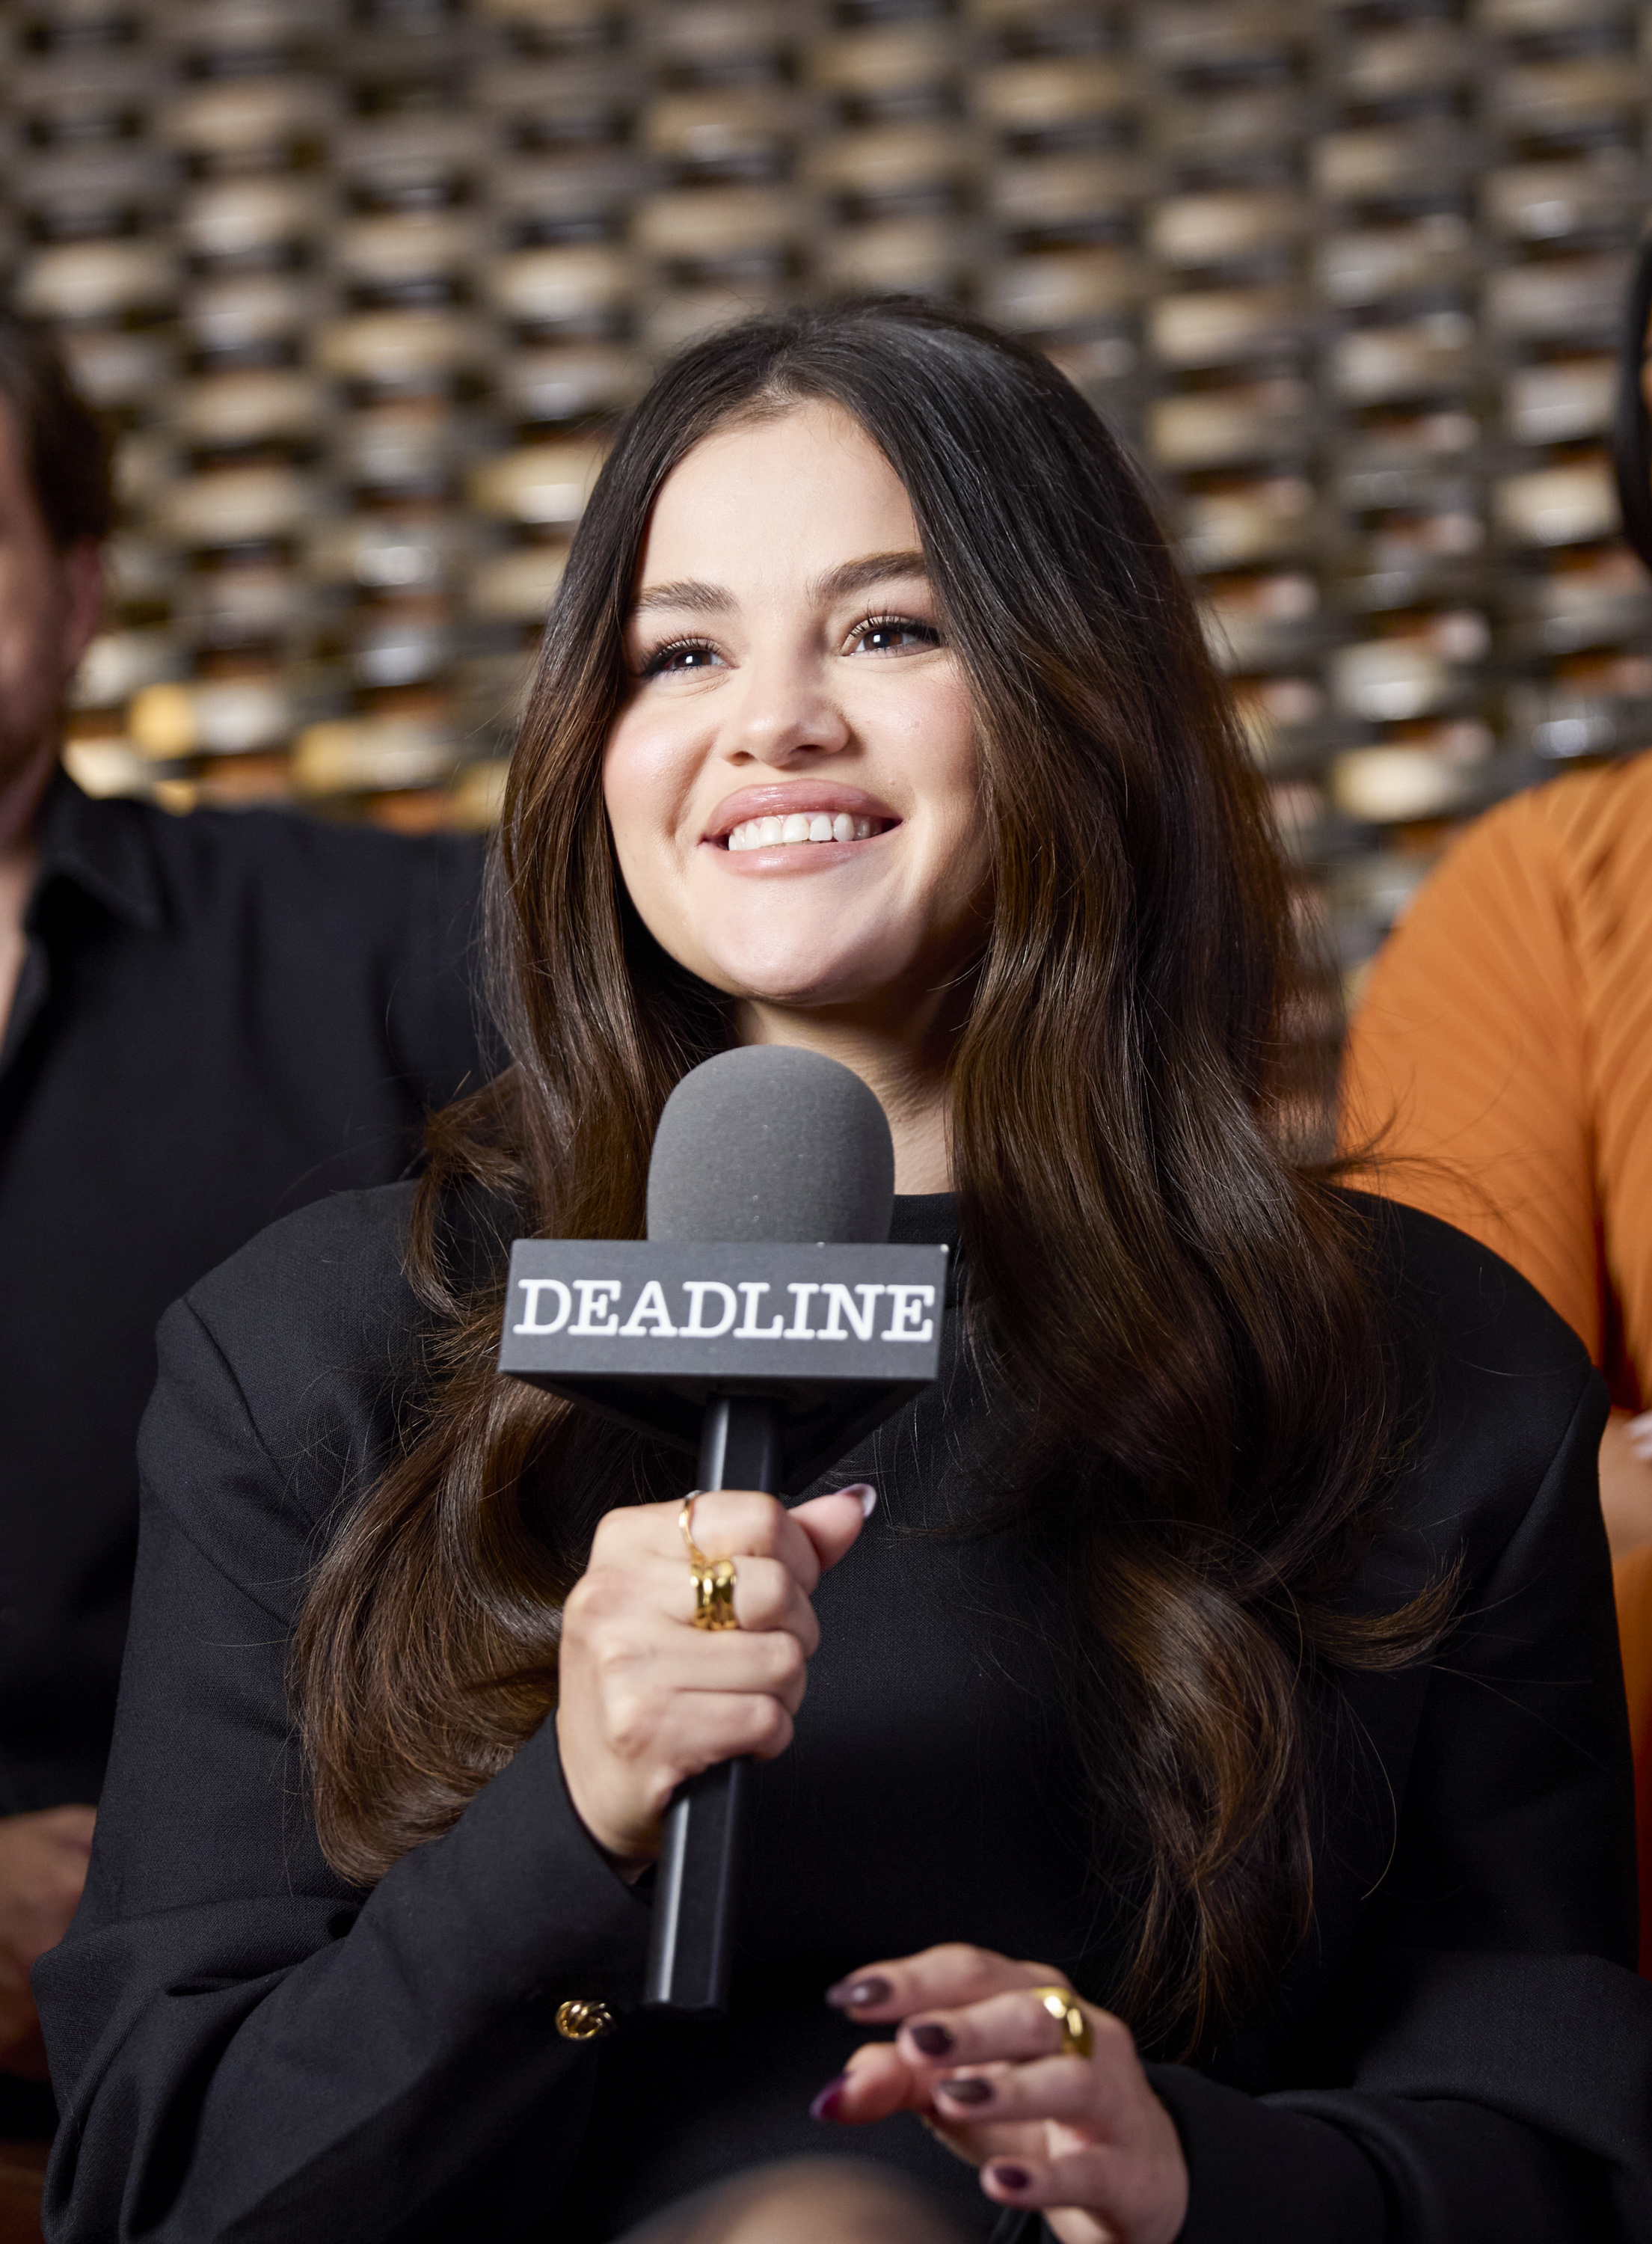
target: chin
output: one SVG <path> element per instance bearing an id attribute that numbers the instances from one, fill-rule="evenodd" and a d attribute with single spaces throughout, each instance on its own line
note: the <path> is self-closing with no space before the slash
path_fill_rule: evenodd
<path id="1" fill-rule="evenodd" d="M 822 946 L 817 943 L 779 957 L 771 953 L 759 959 L 729 955 L 715 960 L 713 979 L 730 994 L 752 1003 L 806 1010 L 853 1004 L 874 997 L 895 977 L 892 971 L 870 969 L 865 960 L 833 962 L 822 957 Z"/>

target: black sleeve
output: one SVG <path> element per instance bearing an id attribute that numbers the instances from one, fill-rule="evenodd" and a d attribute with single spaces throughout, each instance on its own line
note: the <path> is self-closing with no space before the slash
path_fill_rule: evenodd
<path id="1" fill-rule="evenodd" d="M 467 837 L 442 836 L 421 844 L 420 877 L 405 884 L 407 923 L 401 963 L 390 997 L 387 1026 L 401 1073 L 427 1110 L 435 1109 L 487 1082 L 503 1062 L 497 1038 L 488 1020 L 481 979 L 482 892 L 485 863 L 484 845 Z"/>
<path id="2" fill-rule="evenodd" d="M 554 2031 L 558 2002 L 637 1985 L 646 1945 L 649 1909 L 613 1873 L 570 1808 L 549 1723 L 475 1798 L 448 1836 L 410 1853 L 367 1897 L 341 1884 L 321 1861 L 302 1808 L 283 1676 L 288 1639 L 313 1543 L 311 1517 L 260 1440 L 231 1368 L 188 1303 L 170 1310 L 160 1330 L 161 1380 L 142 1439 L 144 1499 L 138 1583 L 115 1746 L 85 1899 L 68 1938 L 40 1964 L 37 1988 L 64 2114 L 49 2177 L 44 2224 L 54 2244 L 199 2244 L 321 2236 L 375 2241 L 517 2235 L 553 2200 L 579 2143 L 596 2056 Z"/>
<path id="3" fill-rule="evenodd" d="M 1150 2069 L 1185 2142 L 1194 2193 L 1183 2244 L 1642 2244 L 1652 2233 L 1652 1986 L 1634 1975 L 1633 1847 L 1627 1723 L 1595 1463 L 1605 1396 L 1592 1375 L 1535 1498 L 1494 1564 L 1466 1589 L 1460 1621 L 1433 1663 L 1390 1864 L 1365 1919 L 1353 1963 L 1328 2001 L 1323 2087 L 1256 2099 L 1177 2065 Z"/>

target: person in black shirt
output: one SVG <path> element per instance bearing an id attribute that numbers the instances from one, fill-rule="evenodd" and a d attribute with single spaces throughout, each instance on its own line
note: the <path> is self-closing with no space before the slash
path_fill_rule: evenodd
<path id="1" fill-rule="evenodd" d="M 78 1896 L 112 1723 L 137 1531 L 136 1430 L 154 1375 L 153 1326 L 171 1299 L 281 1212 L 338 1189 L 394 1179 L 415 1152 L 423 1112 L 476 1080 L 481 1065 L 468 973 L 482 850 L 463 838 L 415 842 L 270 814 L 168 814 L 131 801 L 89 801 L 58 767 L 60 696 L 100 618 L 99 544 L 110 524 L 104 441 L 37 331 L 0 317 L 0 1475 L 6 1529 L 0 1559 L 0 2131 L 49 2128 L 51 2099 L 20 2079 L 44 2070 L 26 1974 L 36 1956 L 63 1932 Z"/>
<path id="2" fill-rule="evenodd" d="M 500 970 L 512 1067 L 432 1125 L 420 1181 L 328 1201 L 267 1231 L 169 1311 L 144 1443 L 139 1588 L 108 1789 L 83 1909 L 35 1976 L 64 2113 L 45 2200 L 51 2244 L 551 2244 L 940 2234 L 1104 2244 L 1629 2244 L 1652 2229 L 1652 1989 L 1638 1978 L 1628 1734 L 1594 1464 L 1605 1397 L 1578 1344 L 1517 1275 L 1450 1227 L 1345 1191 L 1295 1150 L 1284 1028 L 1298 1000 L 1288 890 L 1258 781 L 1185 588 L 1123 456 L 1077 393 L 1038 355 L 934 308 L 895 301 L 759 321 L 684 353 L 622 429 L 576 537 L 512 770 L 501 835 Z M 955 1248 L 942 1378 L 792 1506 L 740 1489 L 689 1497 L 679 1458 L 496 1371 L 511 1236 L 639 1237 L 652 1128 L 684 1071 L 731 1044 L 795 1043 L 851 1064 L 881 1097 L 895 1140 L 896 1236 Z M 738 1753 L 757 1755 L 752 1842 L 729 2017 L 714 2024 L 640 2007 L 662 1808 L 685 1776 Z M 733 1628 L 699 1629 L 689 1534 L 733 1570 Z"/>

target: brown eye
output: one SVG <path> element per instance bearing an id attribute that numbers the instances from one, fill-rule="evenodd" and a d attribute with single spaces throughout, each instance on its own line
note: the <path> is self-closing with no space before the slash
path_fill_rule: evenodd
<path id="1" fill-rule="evenodd" d="M 854 636 L 854 651 L 878 653 L 903 652 L 940 645 L 940 634 L 934 626 L 902 618 L 873 618 L 860 626 Z"/>
<path id="2" fill-rule="evenodd" d="M 678 641 L 662 648 L 645 661 L 641 674 L 646 679 L 666 674 L 696 674 L 712 666 L 718 659 L 715 651 L 707 643 L 699 641 Z"/>

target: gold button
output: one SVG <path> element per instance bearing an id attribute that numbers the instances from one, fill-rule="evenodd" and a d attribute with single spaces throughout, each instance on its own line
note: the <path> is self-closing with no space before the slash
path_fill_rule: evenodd
<path id="1" fill-rule="evenodd" d="M 556 2031 L 563 2038 L 574 2042 L 583 2042 L 603 2037 L 614 2030 L 616 2020 L 607 2005 L 600 2002 L 570 1999 L 560 2004 L 556 2014 Z"/>

